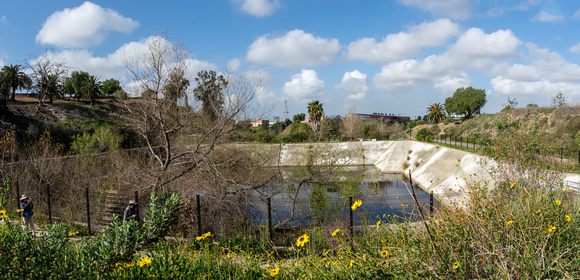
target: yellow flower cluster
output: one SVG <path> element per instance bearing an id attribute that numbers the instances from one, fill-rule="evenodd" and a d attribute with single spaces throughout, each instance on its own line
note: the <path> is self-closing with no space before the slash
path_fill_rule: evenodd
<path id="1" fill-rule="evenodd" d="M 208 232 L 202 235 L 203 236 L 196 237 L 197 241 L 201 241 L 204 240 L 212 235 L 211 232 Z"/>
<path id="2" fill-rule="evenodd" d="M 556 226 L 552 226 L 548 227 L 548 232 L 555 232 L 557 228 Z"/>
<path id="3" fill-rule="evenodd" d="M 272 277 L 276 276 L 279 272 L 279 268 L 273 268 L 275 269 L 271 269 L 270 272 L 270 276 Z"/>
<path id="4" fill-rule="evenodd" d="M 351 207 L 351 209 L 354 211 L 355 210 L 362 205 L 362 201 L 360 200 L 356 200 L 358 201 L 355 201 Z"/>
<path id="5" fill-rule="evenodd" d="M 3 218 L 8 218 L 8 216 L 6 214 L 6 210 L 0 210 L 0 217 Z"/>

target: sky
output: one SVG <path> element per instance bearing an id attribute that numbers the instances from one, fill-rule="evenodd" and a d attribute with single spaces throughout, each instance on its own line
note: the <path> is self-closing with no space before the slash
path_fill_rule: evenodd
<path id="1" fill-rule="evenodd" d="M 307 113 L 307 104 L 315 99 L 320 101 L 327 116 L 346 115 L 352 107 L 359 113 L 382 113 L 414 117 L 426 115 L 426 107 L 433 103 L 443 103 L 457 88 L 470 86 L 487 91 L 487 103 L 481 110 L 485 113 L 498 113 L 509 100 L 515 99 L 521 107 L 531 104 L 548 107 L 557 92 L 562 92 L 569 104 L 580 104 L 580 1 L 513 0 L 293 0 L 121 1 L 0 0 L 0 65 L 21 64 L 49 52 L 74 70 L 86 71 L 102 80 L 114 78 L 128 85 L 131 81 L 121 57 L 129 49 L 137 49 L 162 32 L 167 32 L 170 41 L 182 41 L 191 53 L 188 61 L 191 81 L 200 70 L 229 71 L 261 76 L 266 82 L 258 97 L 261 102 L 274 104 L 267 118 L 284 117 L 284 104 L 286 99 L 290 120 L 294 114 Z"/>

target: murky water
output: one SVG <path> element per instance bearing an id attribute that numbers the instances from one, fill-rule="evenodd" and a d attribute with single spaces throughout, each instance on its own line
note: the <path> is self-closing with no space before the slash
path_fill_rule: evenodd
<path id="1" fill-rule="evenodd" d="M 286 182 L 272 184 L 266 196 L 271 196 L 273 226 L 291 217 L 294 212 L 292 221 L 285 224 L 289 226 L 312 224 L 328 221 L 329 219 L 342 220 L 348 220 L 350 216 L 349 196 L 353 201 L 362 200 L 362 205 L 353 212 L 354 225 L 375 224 L 380 220 L 384 223 L 393 219 L 410 218 L 418 214 L 417 208 L 411 194 L 411 185 L 402 181 L 402 174 L 382 174 L 372 167 L 356 167 L 336 175 L 335 183 L 306 183 L 298 187 L 298 183 L 291 179 L 300 177 L 298 169 L 286 169 L 283 173 Z M 254 206 L 247 211 L 254 222 L 267 223 L 267 201 L 256 196 L 249 199 Z M 424 214 L 428 215 L 430 199 L 429 195 L 416 185 L 414 189 L 420 205 L 423 205 Z"/>

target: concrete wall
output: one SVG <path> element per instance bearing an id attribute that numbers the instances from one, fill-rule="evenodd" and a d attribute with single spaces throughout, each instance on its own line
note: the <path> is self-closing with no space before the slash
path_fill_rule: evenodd
<path id="1" fill-rule="evenodd" d="M 306 164 L 308 160 L 308 150 L 317 153 L 330 153 L 333 158 L 348 165 L 373 165 L 383 173 L 401 173 L 408 174 L 411 170 L 413 182 L 419 185 L 427 192 L 433 192 L 440 197 L 454 196 L 457 200 L 467 198 L 468 182 L 487 182 L 489 187 L 493 188 L 495 184 L 489 172 L 491 166 L 495 164 L 493 160 L 486 157 L 458 150 L 416 141 L 367 141 L 363 142 L 324 143 L 316 144 L 286 144 L 281 146 L 280 155 L 280 166 L 297 166 Z M 404 163 L 408 163 L 408 167 L 404 169 Z"/>

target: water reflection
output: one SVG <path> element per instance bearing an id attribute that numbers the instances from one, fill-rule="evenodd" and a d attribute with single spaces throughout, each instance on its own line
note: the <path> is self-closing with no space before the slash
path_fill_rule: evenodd
<path id="1" fill-rule="evenodd" d="M 284 221 L 293 215 L 292 221 L 287 223 L 286 226 L 313 224 L 327 221 L 331 219 L 349 219 L 349 195 L 355 200 L 359 199 L 364 203 L 358 209 L 353 212 L 354 225 L 374 224 L 380 220 L 385 223 L 393 219 L 409 218 L 415 216 L 418 212 L 410 192 L 410 184 L 402 181 L 402 174 L 383 174 L 372 167 L 358 167 L 336 174 L 334 182 L 316 183 L 305 183 L 298 189 L 298 184 L 292 179 L 299 178 L 300 169 L 285 169 L 282 173 L 284 182 L 270 184 L 267 190 L 259 190 L 271 197 L 273 226 Z M 252 205 L 247 212 L 253 221 L 261 223 L 267 223 L 267 205 L 264 200 L 256 191 L 250 199 Z M 415 192 L 420 203 L 425 205 L 424 212 L 429 210 L 429 195 L 416 185 Z"/>

